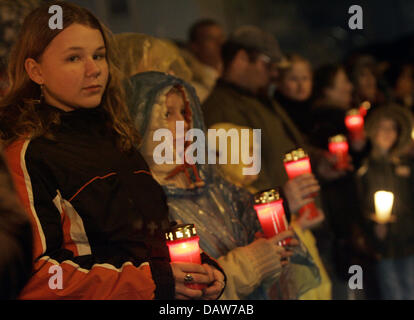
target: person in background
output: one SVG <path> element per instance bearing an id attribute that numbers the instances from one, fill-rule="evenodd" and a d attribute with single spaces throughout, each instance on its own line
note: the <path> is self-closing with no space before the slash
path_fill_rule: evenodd
<path id="1" fill-rule="evenodd" d="M 10 51 L 17 38 L 21 26 L 26 15 L 32 10 L 41 4 L 41 0 L 17 0 L 13 1 L 7 0 L 0 0 L 0 98 L 5 95 L 9 84 L 7 73 L 7 64 Z"/>
<path id="2" fill-rule="evenodd" d="M 412 112 L 414 112 L 413 107 L 414 104 L 413 99 L 413 90 L 414 86 L 413 73 L 413 66 L 411 63 L 402 61 L 392 61 L 386 70 L 383 75 L 386 82 L 390 91 L 390 95 L 389 99 L 393 102 L 398 104 L 408 109 Z"/>
<path id="3" fill-rule="evenodd" d="M 358 226 L 362 224 L 361 211 L 357 196 L 356 187 L 353 176 L 353 166 L 351 160 L 357 165 L 359 150 L 354 150 L 354 145 L 350 142 L 350 153 L 352 157 L 347 168 L 340 170 L 327 171 L 330 173 L 325 175 L 321 170 L 316 173 L 321 185 L 322 207 L 326 215 L 326 225 L 315 234 L 318 240 L 318 246 L 333 283 L 333 299 L 344 299 L 353 298 L 348 290 L 348 269 L 350 265 L 358 264 L 359 255 L 356 244 L 363 237 L 363 233 Z M 353 87 L 348 78 L 344 68 L 340 65 L 325 65 L 316 70 L 314 76 L 314 89 L 313 96 L 311 142 L 316 147 L 322 149 L 329 155 L 328 148 L 329 138 L 339 134 L 347 135 L 347 129 L 345 125 L 345 119 L 346 113 L 351 107 Z M 334 168 L 336 159 L 332 157 L 330 166 Z M 355 146 L 360 148 L 361 141 Z"/>
<path id="4" fill-rule="evenodd" d="M 408 110 L 396 105 L 389 104 L 373 110 L 366 124 L 367 134 L 372 144 L 372 149 L 369 155 L 363 162 L 357 173 L 359 185 L 359 195 L 363 205 L 366 231 L 369 236 L 369 247 L 375 254 L 374 271 L 375 279 L 380 290 L 380 298 L 388 300 L 414 300 L 414 202 L 412 193 L 414 189 L 414 164 L 412 159 L 406 156 L 406 152 L 411 142 L 412 116 Z M 380 190 L 392 192 L 394 197 L 391 220 L 385 223 L 375 218 L 374 194 Z M 364 268 L 364 275 L 368 275 Z"/>
<path id="5" fill-rule="evenodd" d="M 305 136 L 309 134 L 311 123 L 309 120 L 311 106 L 310 101 L 313 85 L 313 72 L 311 64 L 309 61 L 297 54 L 293 54 L 286 57 L 287 63 L 285 68 L 279 68 L 279 74 L 274 97 L 277 101 L 289 115 L 295 124 Z"/>
<path id="6" fill-rule="evenodd" d="M 130 119 L 123 89 L 123 76 L 117 64 L 116 53 L 111 34 L 91 12 L 69 2 L 57 1 L 42 5 L 26 17 L 18 40 L 13 48 L 9 65 L 11 88 L 0 104 L 0 137 L 5 146 L 5 157 L 18 193 L 19 198 L 30 218 L 34 232 L 34 273 L 20 295 L 24 299 L 217 299 L 224 288 L 225 277 L 217 263 L 203 253 L 201 264 L 171 262 L 165 240 L 165 232 L 170 225 L 165 194 L 160 186 L 153 178 L 145 161 L 135 147 L 139 141 L 139 136 Z M 64 12 L 62 29 L 49 29 L 50 5 L 59 5 Z M 58 266 L 61 271 L 61 288 L 50 287 L 50 268 Z M 208 285 L 204 291 L 192 289 L 185 286 L 185 278 Z"/>
<path id="7" fill-rule="evenodd" d="M 223 299 L 268 299 L 273 296 L 269 291 L 274 282 L 281 281 L 281 291 L 277 298 L 294 299 L 318 284 L 319 273 L 308 253 L 296 240 L 292 240 L 290 250 L 277 245 L 279 240 L 293 236 L 292 230 L 269 239 L 256 238 L 255 234 L 261 230 L 252 204 L 253 196 L 245 190 L 224 180 L 217 171 L 214 165 L 189 161 L 190 154 L 183 155 L 184 150 L 178 151 L 178 141 L 188 134 L 190 129 L 205 131 L 201 110 L 193 88 L 177 78 L 156 72 L 149 72 L 136 75 L 131 80 L 134 89 L 130 95 L 130 109 L 136 125 L 144 138 L 140 150 L 148 163 L 155 179 L 162 185 L 167 195 L 171 219 L 185 223 L 194 223 L 199 234 L 201 249 L 216 259 L 223 268 L 227 277 L 227 286 L 223 294 Z M 172 134 L 172 141 L 162 144 L 175 155 L 171 163 L 165 163 L 160 146 L 160 142 L 154 140 L 155 134 L 161 130 L 168 129 Z M 308 192 L 298 188 L 296 192 L 299 196 L 288 203 L 290 207 L 300 206 L 303 193 Z M 181 120 L 184 132 L 177 131 L 176 126 Z M 318 187 L 314 185 L 308 185 L 312 192 L 318 191 Z M 197 152 L 204 152 L 205 148 L 201 147 Z M 283 261 L 288 256 L 291 262 Z M 183 160 L 183 164 L 178 163 L 179 158 Z"/>
<path id="8" fill-rule="evenodd" d="M 0 300 L 17 299 L 21 291 L 32 275 L 32 266 L 33 246 L 31 225 L 29 219 L 17 197 L 8 168 L 4 160 L 2 152 L 0 150 Z"/>
<path id="9" fill-rule="evenodd" d="M 353 101 L 352 103 L 355 108 L 359 108 L 364 103 L 368 102 L 367 109 L 368 107 L 367 114 L 378 105 L 384 103 L 385 99 L 385 95 L 380 91 L 377 79 L 377 63 L 373 57 L 368 55 L 355 55 L 348 60 L 346 66 L 346 70 L 351 82 L 352 82 L 354 88 L 353 97 Z"/>
<path id="10" fill-rule="evenodd" d="M 113 35 L 120 53 L 120 61 L 122 70 L 128 78 L 136 74 L 149 71 L 155 71 L 168 73 L 186 81 L 191 82 L 192 76 L 192 72 L 182 57 L 179 48 L 171 41 L 154 37 L 148 35 L 136 33 L 123 33 Z"/>
<path id="11" fill-rule="evenodd" d="M 255 129 L 261 129 L 262 145 L 262 167 L 258 178 L 252 185 L 259 190 L 269 189 L 277 185 L 283 185 L 289 180 L 283 165 L 284 154 L 299 147 L 304 147 L 305 143 L 302 135 L 282 107 L 275 101 L 262 94 L 264 88 L 269 86 L 271 78 L 270 66 L 272 62 L 277 63 L 283 61 L 283 55 L 274 36 L 254 26 L 243 26 L 234 31 L 224 45 L 222 52 L 224 69 L 223 74 L 210 95 L 202 106 L 205 122 L 208 128 L 217 123 L 227 122 Z"/>
<path id="12" fill-rule="evenodd" d="M 201 102 L 204 102 L 214 87 L 215 84 L 222 72 L 223 67 L 221 55 L 221 50 L 226 38 L 225 33 L 221 25 L 213 19 L 203 19 L 194 23 L 189 30 L 187 47 L 181 50 L 181 54 L 190 68 L 193 74 L 193 77 L 191 83 L 195 88 Z"/>

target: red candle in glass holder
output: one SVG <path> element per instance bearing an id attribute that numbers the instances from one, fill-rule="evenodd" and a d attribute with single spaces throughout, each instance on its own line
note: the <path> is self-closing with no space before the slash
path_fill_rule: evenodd
<path id="1" fill-rule="evenodd" d="M 276 189 L 272 189 L 257 193 L 254 198 L 255 203 L 254 207 L 266 238 L 270 238 L 280 233 L 288 230 L 288 224 L 285 213 L 283 205 L 283 200 L 280 196 L 280 192 Z M 288 239 L 279 242 L 280 245 L 285 245 L 289 243 Z"/>
<path id="2" fill-rule="evenodd" d="M 347 114 L 345 118 L 345 124 L 349 132 L 351 139 L 355 141 L 356 140 L 362 140 L 364 136 L 364 119 L 359 110 L 357 109 L 351 109 L 351 110 L 347 112 Z"/>
<path id="3" fill-rule="evenodd" d="M 343 135 L 336 135 L 338 136 L 331 137 L 329 140 L 329 149 L 330 153 L 336 155 L 337 158 L 336 167 L 338 170 L 342 170 L 347 168 L 348 166 L 348 162 L 347 157 L 349 148 L 346 137 Z"/>
<path id="4" fill-rule="evenodd" d="M 285 155 L 284 163 L 287 174 L 289 179 L 293 179 L 297 177 L 306 173 L 312 173 L 311 167 L 310 160 L 308 156 L 303 149 L 299 148 L 290 152 Z M 299 215 L 305 215 L 309 210 L 309 219 L 313 219 L 317 217 L 319 213 L 314 202 L 312 202 L 302 207 L 299 211 Z M 314 194 L 313 197 L 316 197 L 317 194 Z"/>
<path id="5" fill-rule="evenodd" d="M 195 226 L 192 224 L 181 224 L 173 227 L 170 231 L 166 233 L 167 244 L 169 251 L 171 262 L 185 262 L 198 264 L 202 265 L 201 260 L 199 244 L 199 238 L 196 232 Z M 204 284 L 199 284 L 193 283 L 188 284 L 186 283 L 185 285 L 190 288 L 194 289 L 201 290 L 207 286 Z"/>

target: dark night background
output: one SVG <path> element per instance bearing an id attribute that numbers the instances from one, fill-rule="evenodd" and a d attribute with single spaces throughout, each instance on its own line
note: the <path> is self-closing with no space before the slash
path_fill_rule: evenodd
<path id="1" fill-rule="evenodd" d="M 323 62 L 336 62 L 356 50 L 363 50 L 373 53 L 379 58 L 412 58 L 414 52 L 411 39 L 414 35 L 414 0 L 377 1 L 373 0 L 357 1 L 334 0 L 336 1 L 318 0 L 314 1 L 304 0 L 284 1 L 274 0 L 152 0 L 75 0 L 74 2 L 89 8 L 103 20 L 115 33 L 124 32 L 139 32 L 161 37 L 165 37 L 183 41 L 190 25 L 199 18 L 214 18 L 222 24 L 227 32 L 243 24 L 254 24 L 271 32 L 276 36 L 285 52 L 298 52 L 307 57 L 317 66 Z M 360 5 L 363 10 L 363 30 L 350 30 L 348 26 L 349 15 L 348 10 L 351 5 Z"/>

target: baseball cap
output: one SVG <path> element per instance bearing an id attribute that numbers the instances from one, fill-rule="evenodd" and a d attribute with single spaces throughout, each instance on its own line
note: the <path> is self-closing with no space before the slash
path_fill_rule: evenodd
<path id="1" fill-rule="evenodd" d="M 261 29 L 255 26 L 248 25 L 244 26 L 241 26 L 231 33 L 228 40 L 234 43 L 247 48 L 256 50 L 270 58 L 270 62 L 280 64 L 285 64 L 287 60 L 286 59 L 281 50 L 277 40 L 272 34 Z"/>

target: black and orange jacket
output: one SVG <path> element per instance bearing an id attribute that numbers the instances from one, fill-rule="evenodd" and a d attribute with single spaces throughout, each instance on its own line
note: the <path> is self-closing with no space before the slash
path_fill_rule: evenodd
<path id="1" fill-rule="evenodd" d="M 23 288 L 31 276 L 32 266 L 32 235 L 30 222 L 28 217 L 20 204 L 13 186 L 12 180 L 3 157 L 2 151 L 0 149 L 0 300 L 16 299 Z"/>
<path id="2" fill-rule="evenodd" d="M 173 299 L 175 293 L 173 277 L 163 231 L 169 226 L 166 198 L 161 186 L 153 179 L 145 162 L 137 150 L 128 154 L 117 151 L 114 132 L 106 127 L 106 112 L 100 107 L 93 109 L 80 109 L 70 112 L 59 111 L 61 123 L 51 128 L 54 138 L 39 137 L 31 140 L 18 140 L 6 148 L 6 157 L 19 197 L 30 216 L 34 233 L 34 274 L 20 295 L 21 299 Z M 55 265 L 61 266 L 63 287 L 55 289 L 49 283 L 55 274 Z M 56 108 L 46 105 L 41 105 L 38 112 L 56 112 Z"/>

